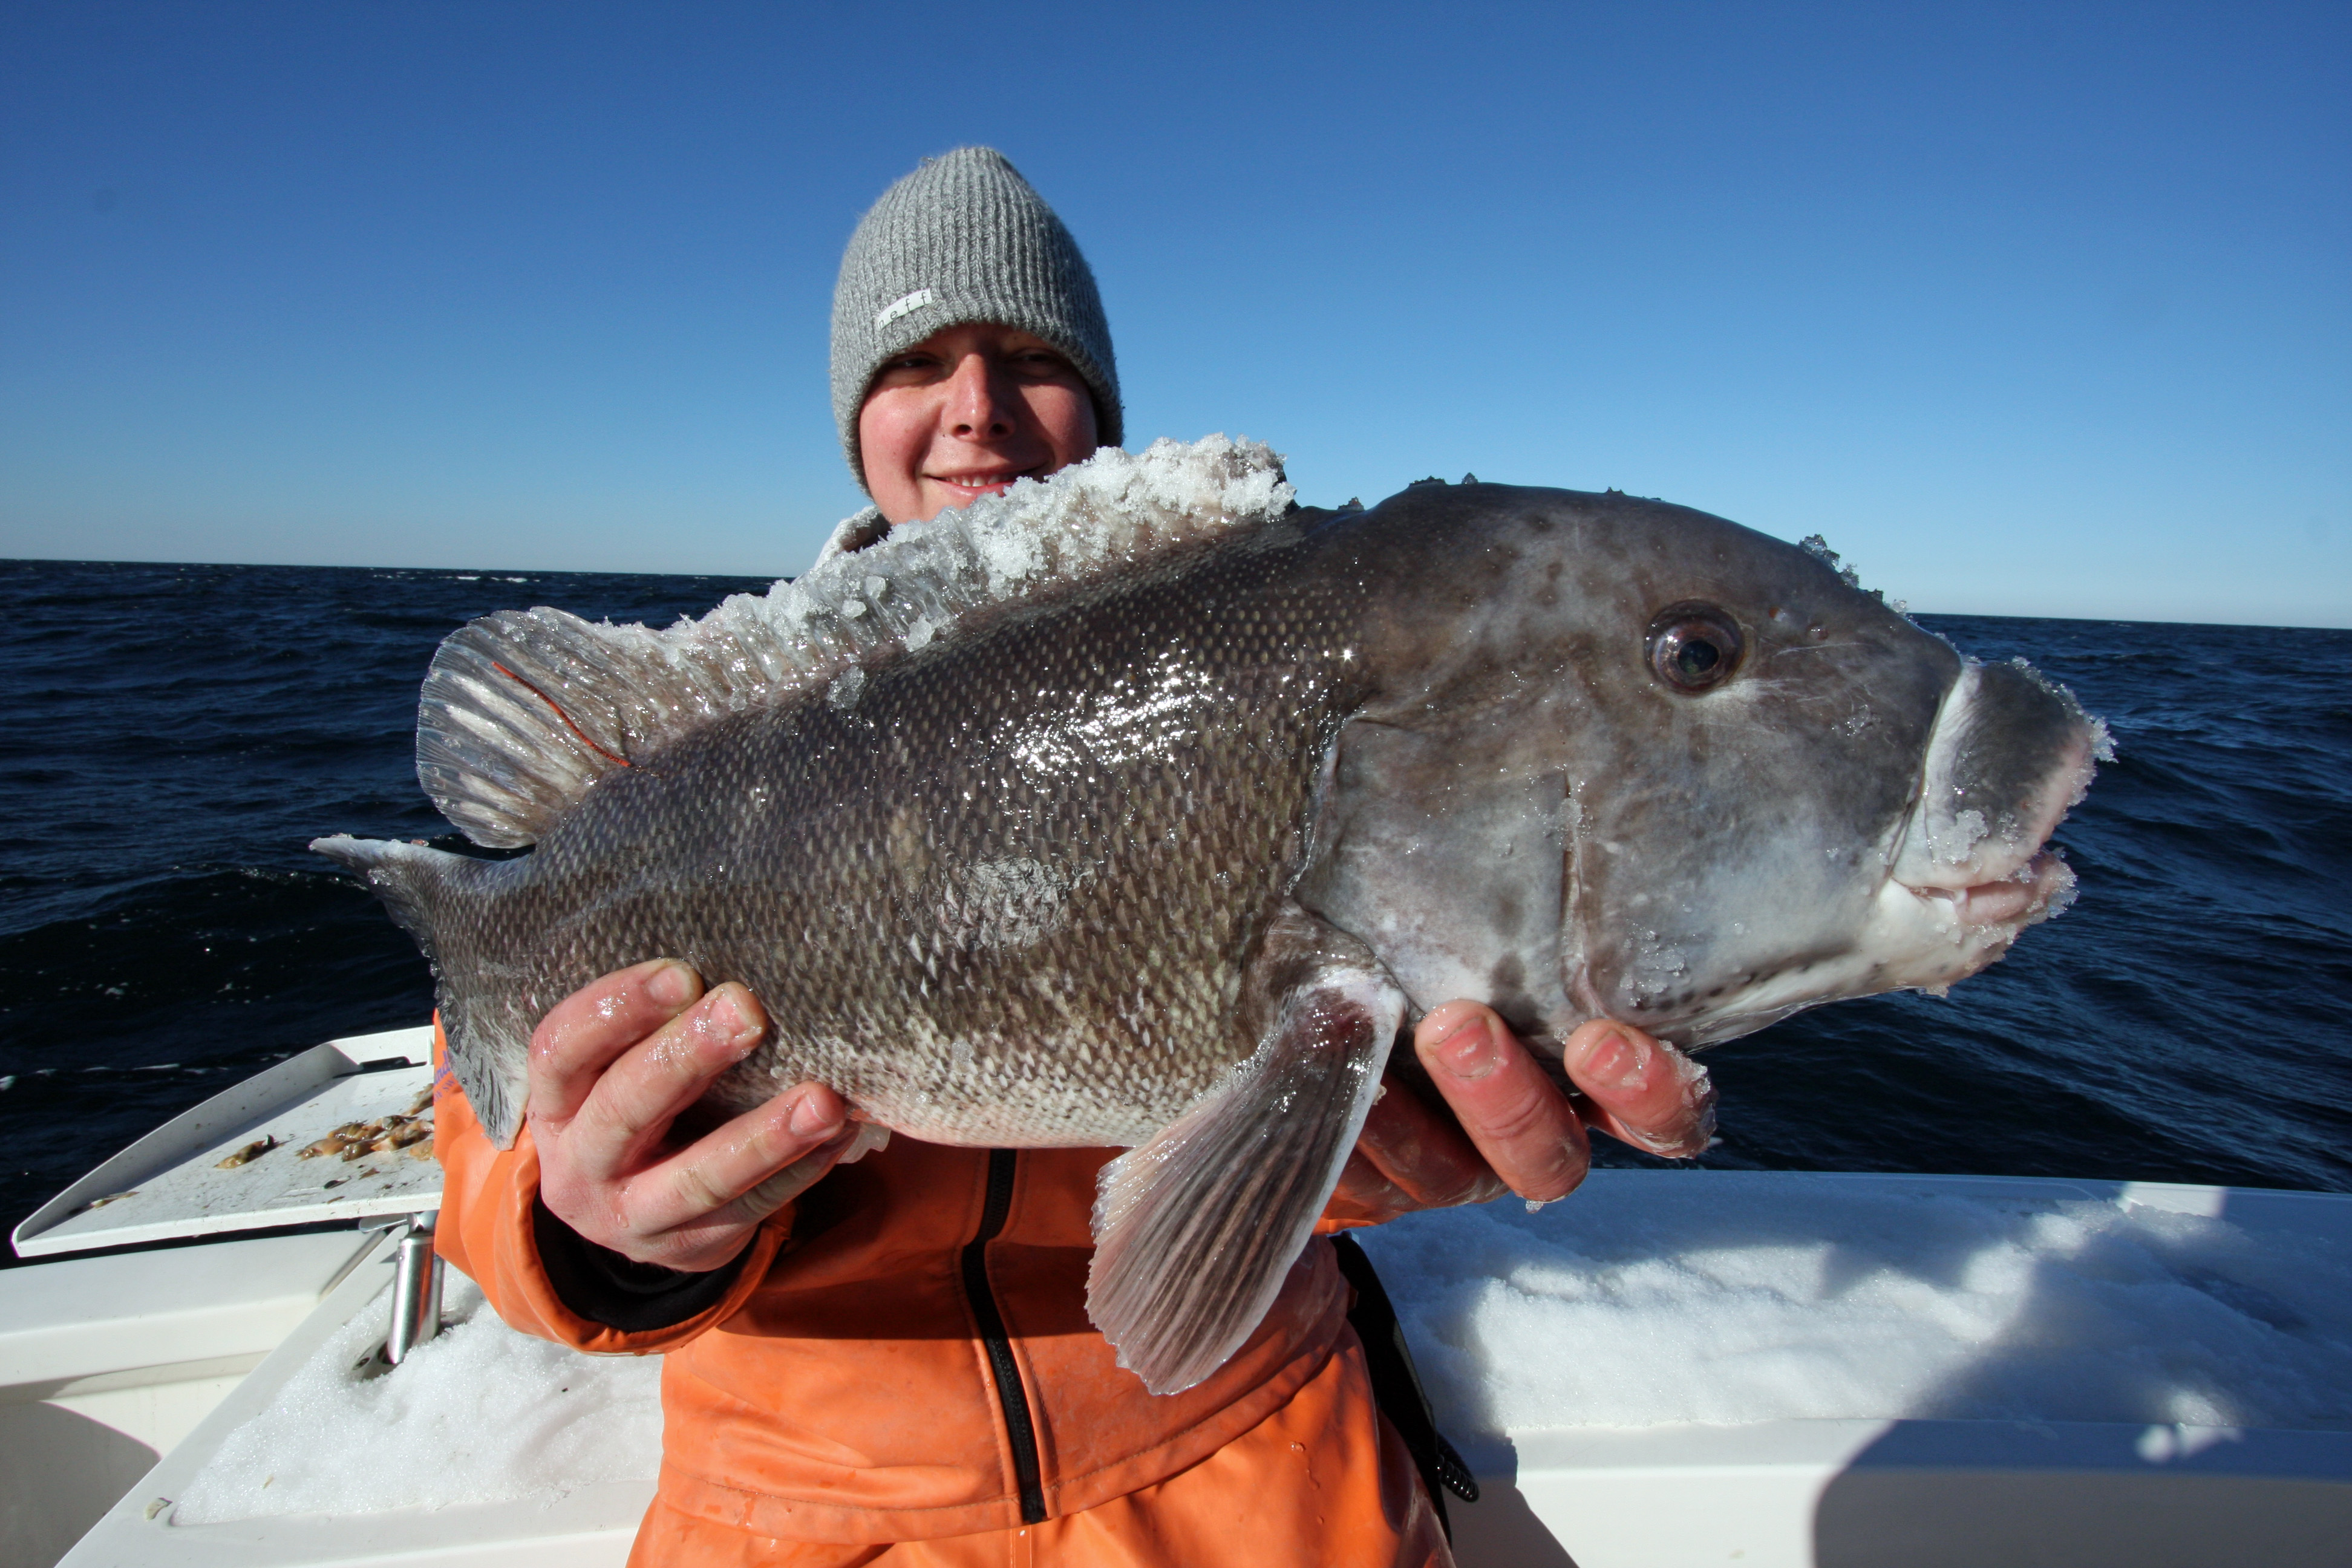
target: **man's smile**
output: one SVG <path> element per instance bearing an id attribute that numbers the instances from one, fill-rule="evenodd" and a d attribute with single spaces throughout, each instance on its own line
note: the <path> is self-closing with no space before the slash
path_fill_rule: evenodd
<path id="1" fill-rule="evenodd" d="M 950 473 L 931 473 L 924 476 L 931 482 L 977 493 L 1007 488 L 1020 478 L 1042 478 L 1043 463 L 1022 468 L 1010 467 Z"/>

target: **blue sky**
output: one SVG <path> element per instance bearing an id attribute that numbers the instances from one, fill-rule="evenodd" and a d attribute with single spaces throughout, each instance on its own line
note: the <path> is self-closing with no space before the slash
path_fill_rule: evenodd
<path id="1" fill-rule="evenodd" d="M 1876 585 L 1927 610 L 2352 626 L 2352 6 L 2314 5 L 793 6 L 709 4 L 10 4 L 0 11 L 0 556 L 774 573 L 797 571 L 858 496 L 839 458 L 825 395 L 826 312 L 838 251 L 865 205 L 921 156 L 968 141 L 1001 146 L 1068 219 L 1104 283 L 1136 438 L 1229 430 L 1273 442 L 1309 501 L 1373 500 L 1427 473 L 1662 495 L 1791 538 L 1822 531 Z"/>

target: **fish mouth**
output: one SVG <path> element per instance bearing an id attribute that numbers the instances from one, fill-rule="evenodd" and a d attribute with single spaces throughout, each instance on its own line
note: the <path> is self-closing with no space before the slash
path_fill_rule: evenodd
<path id="1" fill-rule="evenodd" d="M 2057 852 L 2042 848 L 2032 855 L 2008 877 L 1958 887 L 1899 885 L 1916 897 L 1945 907 L 1949 921 L 1959 928 L 2012 928 L 2018 930 L 2059 912 L 2071 901 L 2076 878 Z"/>
<path id="2" fill-rule="evenodd" d="M 2050 837 L 2086 790 L 2095 764 L 2097 733 L 2087 729 L 2053 762 L 2019 815 L 1995 830 L 1972 835 L 1973 823 L 1946 831 L 1945 844 L 1975 837 L 1966 851 L 1949 862 L 1930 858 L 1923 874 L 1895 875 L 1890 880 L 1933 908 L 1942 920 L 1960 929 L 2008 930 L 2011 934 L 2063 910 L 2073 900 L 2076 877 L 2061 854 L 2047 846 Z M 1927 810 L 1930 792 L 1925 792 L 1910 830 L 1923 832 L 1917 817 Z M 1948 793 L 1958 788 L 1944 780 L 1939 786 Z"/>
<path id="3" fill-rule="evenodd" d="M 2084 796 L 2098 762 L 2112 756 L 2105 727 L 2063 690 L 2021 664 L 1987 666 L 1971 662 L 1948 693 L 1930 739 L 1916 800 L 1893 847 L 1870 946 L 1880 955 L 1882 978 L 1937 994 L 1996 961 L 2026 928 L 2064 911 L 2075 898 L 2075 874 L 2047 841 L 2073 806 Z"/>
<path id="4" fill-rule="evenodd" d="M 1948 694 L 1931 737 L 1914 805 L 1889 856 L 1889 879 L 1916 896 L 1943 901 L 1959 923 L 1972 927 L 2026 923 L 2044 913 L 2073 882 L 2072 873 L 2046 846 L 2050 837 L 2089 786 L 2097 761 L 2110 754 L 2102 723 L 2084 712 L 2073 696 L 2022 666 L 1969 664 Z"/>

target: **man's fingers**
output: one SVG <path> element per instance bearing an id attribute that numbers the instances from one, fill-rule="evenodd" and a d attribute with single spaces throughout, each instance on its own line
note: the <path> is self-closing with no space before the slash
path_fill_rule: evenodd
<path id="1" fill-rule="evenodd" d="M 640 1166 L 675 1117 L 695 1102 L 718 1075 L 733 1066 L 752 1049 L 764 1031 L 766 1019 L 757 1001 L 745 987 L 731 982 L 719 987 L 622 1055 L 605 1069 L 563 1133 L 572 1169 L 591 1177 L 623 1173 Z"/>
<path id="2" fill-rule="evenodd" d="M 1582 1179 L 1590 1163 L 1589 1146 L 1576 1112 L 1496 1013 L 1479 1004 L 1455 1001 L 1431 1010 L 1414 1028 L 1415 1051 L 1439 1090 L 1496 1174 L 1515 1192 L 1530 1200 L 1548 1201 L 1567 1195 Z"/>
<path id="3" fill-rule="evenodd" d="M 529 1112 L 535 1118 L 563 1121 L 576 1115 L 607 1066 L 669 1022 L 703 994 L 701 981 L 691 968 L 670 960 L 653 960 L 606 975 L 580 989 L 551 1009 L 534 1031 L 530 1044 Z"/>
<path id="4" fill-rule="evenodd" d="M 1683 1053 L 1631 1026 L 1598 1019 L 1579 1027 L 1565 1044 L 1562 1065 L 1589 1102 L 1588 1119 L 1596 1125 L 1636 1148 L 1654 1154 L 1688 1158 L 1705 1151 L 1714 1131 L 1714 1091 L 1705 1068 Z"/>
<path id="5" fill-rule="evenodd" d="M 755 1225 L 814 1180 L 846 1147 L 856 1130 L 847 1124 L 846 1107 L 836 1093 L 824 1086 L 808 1082 L 781 1094 L 762 1106 L 738 1117 L 628 1182 L 626 1203 L 634 1226 L 647 1235 L 719 1219 L 730 1224 Z M 770 1180 L 789 1171 L 803 1179 L 782 1187 Z"/>
<path id="6" fill-rule="evenodd" d="M 1349 1163 L 1350 1172 L 1360 1161 L 1402 1199 L 1395 1212 L 1483 1202 L 1498 1195 L 1504 1188 L 1488 1163 L 1454 1120 L 1431 1109 L 1410 1087 L 1392 1078 L 1370 1112 Z"/>

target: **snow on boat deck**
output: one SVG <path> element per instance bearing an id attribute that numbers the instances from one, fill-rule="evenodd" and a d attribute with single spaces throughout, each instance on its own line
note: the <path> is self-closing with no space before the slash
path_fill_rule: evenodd
<path id="1" fill-rule="evenodd" d="M 514 1331 L 495 1317 L 472 1282 L 452 1273 L 445 1294 L 445 1331 L 389 1372 L 373 1363 L 388 1328 L 390 1294 L 383 1293 L 340 1328 L 287 1380 L 267 1410 L 229 1435 L 177 1502 L 174 1524 L 205 1524 L 292 1514 L 372 1515 L 397 1510 L 561 1499 L 601 1486 L 653 1479 L 659 1464 L 659 1357 L 590 1356 Z"/>
<path id="2" fill-rule="evenodd" d="M 1402 1316 L 1443 1426 L 1465 1449 L 1532 1430 L 1808 1418 L 2131 1423 L 2153 1427 L 2352 1429 L 2352 1198 L 2135 1184 L 1743 1173 L 1602 1173 L 1569 1200 L 1532 1215 L 1507 1200 L 1477 1209 L 1412 1215 L 1364 1237 Z"/>
<path id="3" fill-rule="evenodd" d="M 2135 1184 L 1706 1172 L 1597 1172 L 1574 1198 L 1530 1215 L 1511 1203 L 1412 1216 L 1364 1237 L 1403 1318 L 1443 1426 L 1485 1475 L 1506 1475 L 1549 1433 L 1811 1420 L 2128 1424 L 2138 1461 L 2158 1467 L 2242 1441 L 2252 1429 L 2352 1432 L 2352 1198 Z M 453 1278 L 450 1307 L 463 1321 L 391 1374 L 369 1379 L 354 1368 L 383 1332 L 383 1297 L 319 1346 L 262 1414 L 226 1436 L 180 1495 L 172 1523 L 191 1527 L 289 1514 L 354 1515 L 560 1498 L 603 1484 L 651 1482 L 659 1458 L 656 1362 L 580 1357 L 509 1331 Z"/>

